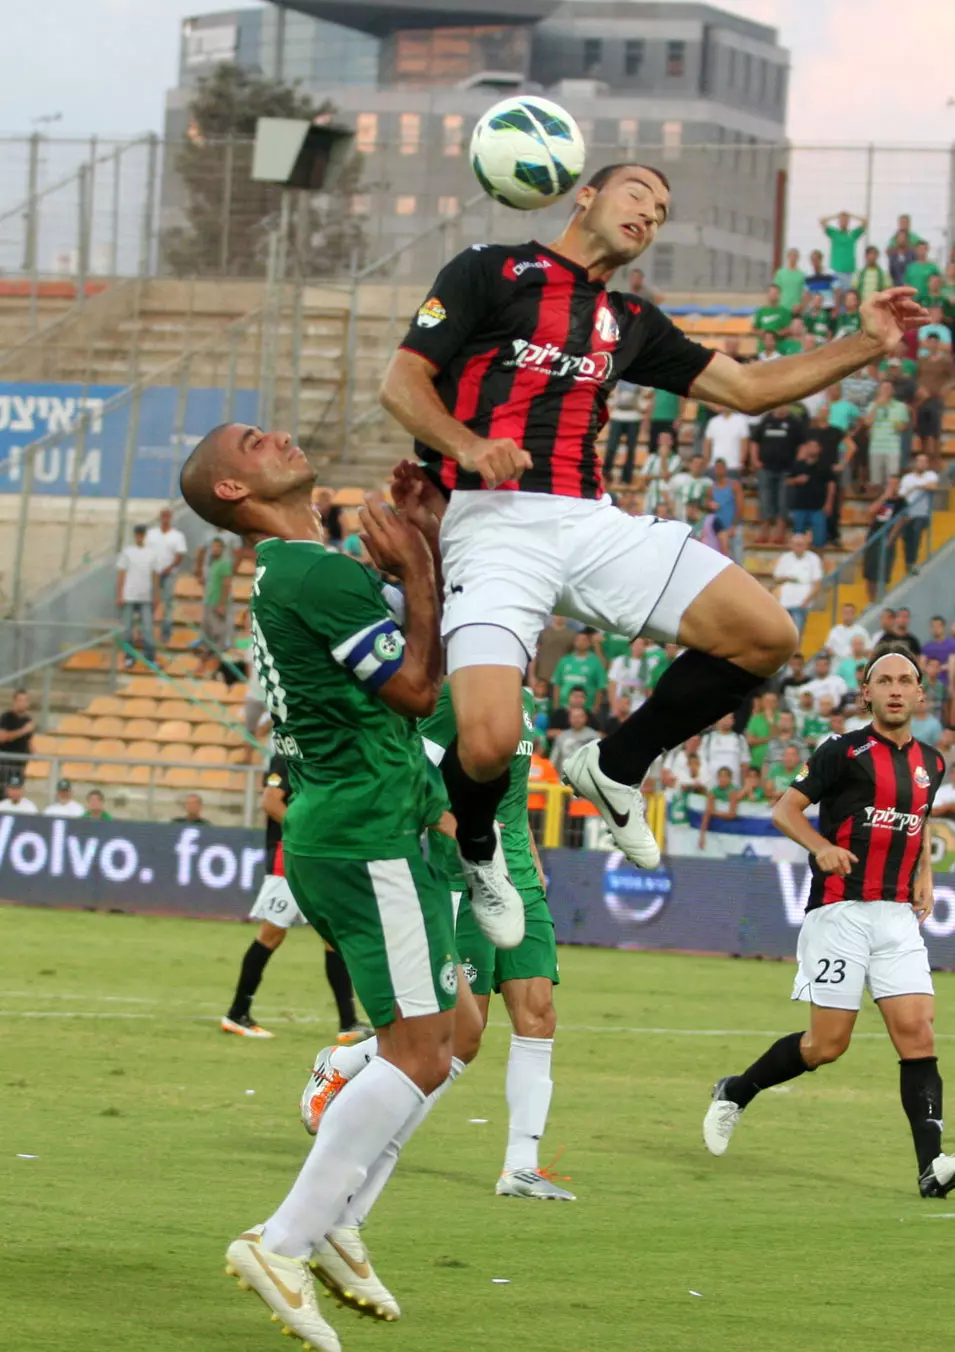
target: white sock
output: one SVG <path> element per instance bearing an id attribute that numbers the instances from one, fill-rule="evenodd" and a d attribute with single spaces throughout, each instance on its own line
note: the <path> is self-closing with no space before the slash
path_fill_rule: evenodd
<path id="1" fill-rule="evenodd" d="M 465 1069 L 465 1063 L 453 1056 L 450 1073 L 445 1081 L 414 1110 L 406 1121 L 387 1144 L 381 1154 L 368 1171 L 364 1183 L 348 1200 L 337 1222 L 337 1226 L 355 1228 L 363 1225 L 396 1167 L 402 1148 L 424 1121 L 438 1100 Z"/>
<path id="2" fill-rule="evenodd" d="M 512 1034 L 506 1076 L 506 1096 L 509 1112 L 509 1134 L 504 1166 L 505 1173 L 520 1169 L 537 1169 L 539 1165 L 539 1142 L 545 1131 L 553 1089 L 550 1073 L 554 1039 L 527 1038 Z"/>
<path id="3" fill-rule="evenodd" d="M 399 1068 L 380 1058 L 375 1058 L 361 1075 L 342 1090 L 322 1116 L 321 1129 L 288 1196 L 265 1225 L 262 1242 L 265 1249 L 294 1258 L 307 1257 L 335 1223 L 347 1198 L 360 1189 L 369 1171 L 400 1128 L 425 1101 L 423 1093 Z"/>
<path id="4" fill-rule="evenodd" d="M 347 1046 L 338 1046 L 332 1052 L 329 1058 L 329 1063 L 332 1068 L 349 1080 L 363 1070 L 378 1054 L 378 1038 L 374 1036 L 365 1041 Z"/>

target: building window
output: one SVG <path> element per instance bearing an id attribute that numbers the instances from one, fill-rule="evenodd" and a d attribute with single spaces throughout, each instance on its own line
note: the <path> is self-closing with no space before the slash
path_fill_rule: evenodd
<path id="1" fill-rule="evenodd" d="M 657 245 L 654 251 L 653 260 L 653 279 L 655 284 L 665 285 L 672 283 L 674 275 L 674 245 Z"/>
<path id="2" fill-rule="evenodd" d="M 667 63 L 666 72 L 669 77 L 683 77 L 685 67 L 685 43 L 681 41 L 668 41 L 667 46 Z"/>
<path id="3" fill-rule="evenodd" d="M 461 154 L 463 139 L 463 116 L 459 114 L 449 114 L 443 117 L 443 152 L 445 156 L 457 156 Z"/>
<path id="4" fill-rule="evenodd" d="M 742 89 L 745 94 L 749 95 L 750 91 L 752 68 L 752 59 L 749 53 L 744 53 L 743 58 L 742 85 Z"/>
<path id="5" fill-rule="evenodd" d="M 775 104 L 776 108 L 781 110 L 783 105 L 785 85 L 785 67 L 777 64 L 775 76 Z"/>
<path id="6" fill-rule="evenodd" d="M 367 216 L 370 214 L 371 202 L 370 194 L 359 193 L 357 194 L 352 194 L 349 200 L 350 213 L 355 216 Z"/>
<path id="7" fill-rule="evenodd" d="M 372 153 L 376 150 L 378 131 L 378 115 L 374 113 L 359 113 L 356 120 L 356 149 L 361 153 Z"/>
<path id="8" fill-rule="evenodd" d="M 682 144 L 682 122 L 665 122 L 662 127 L 663 145 L 663 160 L 674 160 L 679 158 Z"/>
<path id="9" fill-rule="evenodd" d="M 764 102 L 766 97 L 767 75 L 768 62 L 761 59 L 758 62 L 758 99 L 760 103 Z"/>
<path id="10" fill-rule="evenodd" d="M 588 75 L 600 67 L 602 59 L 602 39 L 584 39 L 583 54 L 584 73 Z"/>
<path id="11" fill-rule="evenodd" d="M 737 216 L 735 211 L 729 211 L 729 229 L 731 233 L 736 233 L 737 227 Z"/>
<path id="12" fill-rule="evenodd" d="M 443 217 L 452 216 L 459 210 L 459 200 L 457 196 L 439 196 L 437 204 L 438 214 Z"/>
<path id="13" fill-rule="evenodd" d="M 399 119 L 399 145 L 400 153 L 404 155 L 412 155 L 417 153 L 420 147 L 421 120 L 420 115 L 412 113 L 402 113 Z"/>
<path id="14" fill-rule="evenodd" d="M 631 149 L 637 145 L 639 130 L 639 122 L 635 119 L 623 119 L 618 122 L 618 142 L 621 147 Z"/>
<path id="15" fill-rule="evenodd" d="M 643 39 L 626 40 L 625 47 L 624 67 L 626 76 L 636 76 L 640 74 L 645 54 L 645 44 Z"/>
<path id="16" fill-rule="evenodd" d="M 728 55 L 728 73 L 727 80 L 729 88 L 735 88 L 736 80 L 736 60 L 737 54 L 735 48 L 730 48 Z"/>
<path id="17" fill-rule="evenodd" d="M 409 216 L 414 214 L 417 206 L 416 197 L 413 195 L 399 195 L 395 201 L 395 210 L 397 215 L 402 216 Z"/>

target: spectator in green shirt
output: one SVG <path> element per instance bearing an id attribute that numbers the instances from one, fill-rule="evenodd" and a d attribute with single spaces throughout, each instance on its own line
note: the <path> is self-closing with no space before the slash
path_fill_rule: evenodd
<path id="1" fill-rule="evenodd" d="M 653 692 L 656 685 L 664 673 L 676 658 L 678 651 L 677 644 L 667 644 L 665 649 L 656 644 L 646 650 L 642 658 L 640 675 L 644 688 L 648 694 Z"/>
<path id="2" fill-rule="evenodd" d="M 875 246 L 868 246 L 865 251 L 865 260 L 863 266 L 855 275 L 853 284 L 863 302 L 878 292 L 888 288 L 890 284 L 890 279 L 887 273 L 879 264 L 879 249 Z"/>
<path id="3" fill-rule="evenodd" d="M 786 266 L 778 268 L 773 278 L 773 283 L 778 288 L 780 304 L 794 313 L 799 311 L 802 307 L 805 282 L 805 274 L 799 267 L 799 250 L 789 249 L 786 256 Z"/>
<path id="4" fill-rule="evenodd" d="M 785 356 L 798 354 L 804 350 L 803 340 L 806 336 L 806 327 L 801 315 L 794 315 L 787 336 L 779 340 L 776 349 L 780 355 Z"/>
<path id="5" fill-rule="evenodd" d="M 834 339 L 850 336 L 860 331 L 861 327 L 860 300 L 859 293 L 851 287 L 843 293 L 841 306 L 833 322 L 832 335 Z"/>
<path id="6" fill-rule="evenodd" d="M 802 758 L 800 751 L 793 743 L 785 747 L 782 760 L 774 762 L 767 767 L 764 773 L 764 783 L 771 802 L 775 804 L 790 786 L 801 768 Z"/>
<path id="7" fill-rule="evenodd" d="M 776 734 L 776 725 L 779 709 L 778 695 L 774 692 L 768 691 L 755 699 L 753 712 L 746 725 L 745 736 L 750 749 L 750 765 L 756 769 L 758 780 L 766 755 L 769 742 Z"/>
<path id="8" fill-rule="evenodd" d="M 100 821 L 109 821 L 113 819 L 112 815 L 105 810 L 105 800 L 103 795 L 100 791 L 93 789 L 86 796 L 86 810 L 83 814 L 83 818 Z"/>
<path id="9" fill-rule="evenodd" d="M 744 771 L 743 786 L 735 795 L 734 805 L 738 806 L 742 802 L 764 804 L 767 800 L 767 796 L 761 780 L 761 770 L 751 763 Z"/>
<path id="10" fill-rule="evenodd" d="M 803 320 L 807 332 L 812 335 L 827 340 L 831 337 L 831 312 L 825 308 L 823 293 L 817 291 L 811 295 L 808 308 L 804 311 Z"/>
<path id="11" fill-rule="evenodd" d="M 229 602 L 233 569 L 233 561 L 221 537 L 216 536 L 212 541 L 205 556 L 203 581 L 204 587 L 201 639 L 207 640 L 207 650 L 217 667 L 220 659 L 216 655 L 216 649 L 220 653 L 228 647 L 229 633 Z"/>
<path id="12" fill-rule="evenodd" d="M 713 816 L 729 820 L 736 818 L 736 794 L 733 787 L 732 770 L 726 766 L 718 768 L 716 784 L 707 793 L 707 804 L 701 824 L 699 839 L 699 850 L 705 849 L 707 831 Z"/>
<path id="13" fill-rule="evenodd" d="M 682 415 L 683 401 L 680 396 L 661 390 L 654 390 L 650 415 L 649 434 L 649 451 L 651 455 L 657 453 L 660 434 L 668 431 L 672 434 L 674 445 L 679 443 L 679 425 Z"/>
<path id="14" fill-rule="evenodd" d="M 888 243 L 887 247 L 891 248 L 895 243 L 899 234 L 904 234 L 910 246 L 914 248 L 918 244 L 924 241 L 912 228 L 910 214 L 904 213 L 899 216 L 897 225 Z"/>
<path id="15" fill-rule="evenodd" d="M 941 300 L 944 322 L 955 331 L 955 263 L 949 263 L 946 269 L 941 289 Z"/>
<path id="16" fill-rule="evenodd" d="M 575 687 L 581 686 L 586 692 L 585 707 L 591 712 L 599 705 L 601 697 L 607 686 L 607 673 L 600 659 L 591 647 L 590 637 L 585 633 L 578 633 L 575 638 L 573 651 L 559 659 L 554 672 L 554 707 L 565 707 L 571 690 Z"/>
<path id="17" fill-rule="evenodd" d="M 762 339 L 762 335 L 769 331 L 778 335 L 788 330 L 793 318 L 792 311 L 781 303 L 779 287 L 774 283 L 768 287 L 765 304 L 757 309 L 753 316 L 753 330 Z M 761 340 L 761 350 L 763 345 Z"/>
<path id="18" fill-rule="evenodd" d="M 918 299 L 924 306 L 928 303 L 930 294 L 928 282 L 931 276 L 938 275 L 940 271 L 937 265 L 928 258 L 928 244 L 924 240 L 915 247 L 915 259 L 907 265 L 904 275 L 904 285 L 915 287 L 918 294 Z"/>
<path id="19" fill-rule="evenodd" d="M 844 211 L 821 219 L 820 225 L 830 241 L 830 269 L 835 274 L 838 285 L 843 291 L 851 286 L 856 267 L 855 247 L 858 239 L 864 235 L 868 225 L 867 218 Z M 855 227 L 850 226 L 852 220 L 859 222 Z"/>
<path id="20" fill-rule="evenodd" d="M 828 388 L 827 395 L 829 403 L 828 425 L 839 429 L 844 432 L 848 432 L 859 419 L 860 414 L 858 406 L 848 399 L 843 398 L 842 383 L 838 383 Z"/>

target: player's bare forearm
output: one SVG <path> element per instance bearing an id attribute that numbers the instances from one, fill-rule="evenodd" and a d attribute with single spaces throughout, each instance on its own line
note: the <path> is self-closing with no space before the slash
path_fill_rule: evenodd
<path id="1" fill-rule="evenodd" d="M 694 397 L 714 400 L 748 414 L 758 414 L 799 400 L 841 380 L 846 376 L 883 356 L 884 348 L 880 342 L 860 333 L 827 345 L 812 352 L 741 366 L 720 352 L 694 382 L 691 391 Z"/>
<path id="2" fill-rule="evenodd" d="M 465 425 L 449 414 L 434 388 L 432 367 L 425 359 L 400 349 L 392 359 L 381 386 L 379 397 L 384 408 L 415 438 L 433 450 L 456 459 L 474 443 L 476 437 Z"/>
<path id="3" fill-rule="evenodd" d="M 277 787 L 267 787 L 261 795 L 260 804 L 267 816 L 273 820 L 280 823 L 284 820 L 288 807 L 284 791 Z"/>
<path id="4" fill-rule="evenodd" d="M 407 574 L 404 578 L 406 614 L 404 659 L 399 673 L 404 679 L 403 702 L 407 716 L 418 718 L 431 714 L 436 705 L 443 675 L 443 653 L 440 635 L 440 607 L 434 573 L 430 569 Z"/>

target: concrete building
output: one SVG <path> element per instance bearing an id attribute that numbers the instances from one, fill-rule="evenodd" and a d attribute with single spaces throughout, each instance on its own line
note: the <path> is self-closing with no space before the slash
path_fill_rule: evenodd
<path id="1" fill-rule="evenodd" d="M 534 91 L 558 100 L 577 118 L 589 146 L 588 169 L 636 154 L 664 168 L 673 183 L 674 218 L 645 260 L 652 282 L 665 289 L 761 288 L 768 280 L 779 213 L 788 85 L 788 52 L 779 46 L 776 31 L 706 4 L 647 3 L 641 0 L 353 0 L 290 0 L 266 10 L 238 10 L 188 20 L 184 25 L 180 85 L 167 96 L 167 139 L 176 140 L 188 130 L 188 102 L 197 77 L 224 59 L 301 82 L 314 97 L 331 99 L 355 132 L 364 174 L 350 207 L 365 220 L 366 255 L 380 257 L 454 212 L 476 192 L 466 152 L 473 125 L 490 104 L 507 92 Z M 551 237 L 566 217 L 566 203 L 528 216 L 482 202 L 456 227 L 455 246 L 489 238 Z M 434 272 L 434 240 L 398 259 L 396 273 L 411 280 Z M 177 208 L 174 176 L 166 176 L 163 219 L 174 220 Z"/>

